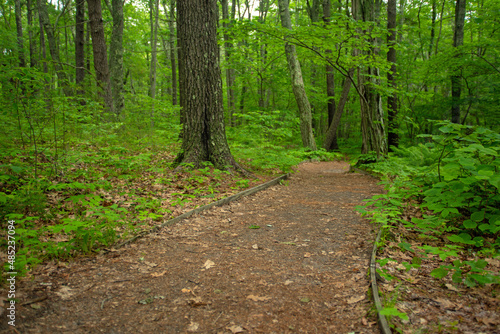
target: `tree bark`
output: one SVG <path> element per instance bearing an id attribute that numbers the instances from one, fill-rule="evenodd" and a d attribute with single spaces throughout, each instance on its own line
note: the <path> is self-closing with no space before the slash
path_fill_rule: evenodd
<path id="1" fill-rule="evenodd" d="M 361 94 L 360 98 L 361 114 L 362 148 L 362 153 L 365 154 L 374 151 L 379 156 L 387 153 L 387 140 L 385 132 L 384 119 L 384 115 L 381 96 L 374 87 L 378 85 L 380 80 L 376 78 L 380 77 L 379 68 L 368 66 L 364 69 L 358 68 L 358 84 Z M 381 0 L 353 0 L 353 14 L 355 19 L 358 20 L 377 22 L 379 18 L 380 12 Z M 377 39 L 371 39 L 372 46 L 368 54 L 377 54 Z"/>
<path id="2" fill-rule="evenodd" d="M 329 130 L 332 123 L 334 119 L 336 111 L 335 92 L 335 85 L 334 68 L 330 64 L 326 64 L 326 91 L 328 100 L 327 104 L 328 122 L 328 126 L 326 135 L 328 137 Z M 327 26 L 330 22 L 331 12 L 331 0 L 323 0 L 323 20 Z M 323 145 L 323 146 L 327 151 L 333 150 L 337 150 L 338 148 L 337 136 L 333 136 L 331 142 L 327 147 L 326 143 L 326 136 Z M 331 54 L 332 50 L 328 49 L 324 51 L 327 54 Z M 336 134 L 337 128 L 335 127 L 333 130 Z M 348 79 L 345 80 L 349 81 Z"/>
<path id="3" fill-rule="evenodd" d="M 216 0 L 183 0 L 177 2 L 177 16 L 178 44 L 180 51 L 179 63 L 182 70 L 180 74 L 181 106 L 184 116 L 182 144 L 181 150 L 176 159 L 176 163 L 191 163 L 197 169 L 203 161 L 209 161 L 218 169 L 241 170 L 230 153 L 225 133 L 221 73 L 218 57 L 217 32 L 218 10 Z"/>
<path id="4" fill-rule="evenodd" d="M 28 33 L 29 45 L 30 63 L 30 67 L 32 68 L 36 67 L 37 63 L 35 53 L 36 55 L 36 49 L 33 36 L 33 11 L 32 4 L 31 0 L 27 0 L 27 11 Z"/>
<path id="5" fill-rule="evenodd" d="M 348 78 L 345 78 L 341 98 L 340 98 L 338 107 L 326 133 L 323 145 L 323 148 L 327 150 L 331 150 L 333 143 L 337 141 L 337 130 L 340 124 L 341 117 L 343 113 L 347 101 L 352 81 Z M 348 74 L 351 78 L 354 74 L 354 68 L 349 70 Z"/>
<path id="6" fill-rule="evenodd" d="M 157 37 L 159 14 L 159 0 L 150 0 L 150 25 L 151 29 L 150 34 L 151 56 L 151 61 L 149 78 L 150 86 L 149 94 L 152 100 L 151 113 L 151 126 L 154 126 L 154 117 L 155 107 L 156 89 L 157 77 L 156 73 L 157 63 Z"/>
<path id="7" fill-rule="evenodd" d="M 21 4 L 20 0 L 15 0 L 15 16 L 17 35 L 18 52 L 19 66 L 22 67 L 26 67 L 26 63 L 24 49 L 23 31 L 22 26 L 22 21 Z"/>
<path id="8" fill-rule="evenodd" d="M 232 21 L 228 24 L 229 18 L 229 7 L 228 0 L 221 0 L 223 24 L 224 29 L 224 50 L 226 69 L 227 102 L 228 110 L 228 125 L 231 126 L 235 107 L 235 96 L 234 92 L 235 72 L 234 68 L 232 68 L 231 59 L 231 54 L 233 46 L 231 40 L 232 36 L 229 34 L 228 29 L 230 29 L 232 25 Z M 234 21 L 234 16 L 230 19 Z M 234 9 L 231 13 L 235 13 Z M 233 6 L 235 5 L 233 0 Z"/>
<path id="9" fill-rule="evenodd" d="M 460 108 L 461 86 L 461 75 L 460 77 L 461 66 L 459 65 L 455 70 L 453 75 L 451 77 L 451 83 L 452 87 L 451 89 L 452 97 L 451 120 L 454 123 L 460 123 Z M 466 4 L 466 0 L 456 0 L 455 17 L 454 37 L 453 42 L 453 47 L 458 48 L 463 45 Z M 457 51 L 455 58 L 461 58 L 461 54 Z"/>
<path id="10" fill-rule="evenodd" d="M 300 120 L 300 124 L 303 146 L 312 150 L 317 150 L 312 128 L 312 116 L 311 107 L 305 89 L 300 64 L 296 52 L 295 46 L 286 42 L 285 45 L 285 50 L 287 58 L 288 66 L 291 78 L 293 90 L 299 111 Z M 291 29 L 291 21 L 288 3 L 288 0 L 278 0 L 281 23 L 284 28 Z"/>
<path id="11" fill-rule="evenodd" d="M 172 93 L 172 105 L 178 105 L 177 92 L 177 73 L 175 45 L 175 30 L 174 26 L 175 18 L 175 6 L 176 0 L 171 0 L 170 2 L 169 21 L 168 19 L 169 35 L 170 57 L 172 77 L 171 87 Z"/>
<path id="12" fill-rule="evenodd" d="M 111 6 L 113 25 L 110 46 L 109 62 L 110 70 L 110 79 L 113 103 L 115 112 L 118 118 L 123 118 L 122 114 L 124 106 L 124 84 L 123 53 L 124 55 L 123 42 L 124 18 L 123 12 L 124 0 L 112 0 Z"/>
<path id="13" fill-rule="evenodd" d="M 110 113 L 114 113 L 114 108 L 112 96 L 108 63 L 107 58 L 107 49 L 103 24 L 101 2 L 100 0 L 87 0 L 91 34 L 94 60 L 94 67 L 98 84 L 102 90 L 101 89 L 101 94 L 107 109 Z"/>
<path id="14" fill-rule="evenodd" d="M 85 29 L 84 31 L 85 23 L 85 0 L 75 0 L 75 6 L 76 8 L 75 17 L 75 75 L 77 88 L 80 95 L 84 93 L 82 87 L 86 72 L 85 69 Z"/>
<path id="15" fill-rule="evenodd" d="M 392 152 L 391 146 L 398 147 L 399 141 L 399 137 L 397 131 L 398 124 L 396 119 L 398 112 L 396 85 L 395 74 L 396 76 L 396 51 L 395 47 L 396 39 L 396 0 L 388 0 L 387 11 L 387 27 L 388 31 L 387 42 L 389 49 L 387 55 L 387 61 L 391 64 L 391 68 L 387 74 L 388 86 L 393 89 L 393 92 L 389 94 L 387 102 L 388 112 L 388 150 Z"/>
<path id="16" fill-rule="evenodd" d="M 60 60 L 58 44 L 55 37 L 54 30 L 49 17 L 47 9 L 47 5 L 46 0 L 39 0 L 39 14 L 40 20 L 44 28 L 47 38 L 49 46 L 49 51 L 52 58 L 53 63 L 59 82 L 59 86 L 63 87 L 63 91 L 66 96 L 71 96 L 71 91 L 68 86 L 67 78 L 66 74 L 62 68 Z"/>

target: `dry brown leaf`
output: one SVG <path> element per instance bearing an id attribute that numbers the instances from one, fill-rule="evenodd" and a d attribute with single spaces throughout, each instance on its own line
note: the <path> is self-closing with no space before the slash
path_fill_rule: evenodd
<path id="1" fill-rule="evenodd" d="M 229 331 L 230 330 L 233 334 L 240 333 L 244 332 L 244 329 L 240 326 L 235 325 L 226 327 Z"/>
<path id="2" fill-rule="evenodd" d="M 291 280 L 286 280 L 284 283 L 284 285 L 289 285 L 293 283 L 293 281 Z"/>
<path id="3" fill-rule="evenodd" d="M 454 291 L 459 292 L 459 291 L 456 287 L 451 284 L 448 284 L 448 283 L 444 285 L 450 290 Z"/>
<path id="4" fill-rule="evenodd" d="M 271 297 L 262 297 L 253 295 L 249 295 L 248 297 L 247 295 L 247 299 L 250 299 L 254 301 L 266 301 L 272 299 Z"/>
<path id="5" fill-rule="evenodd" d="M 151 276 L 153 277 L 157 277 L 164 276 L 167 272 L 168 271 L 164 271 L 160 273 L 152 273 Z"/>
<path id="6" fill-rule="evenodd" d="M 184 288 L 180 290 L 182 291 L 180 292 L 185 293 L 189 293 L 192 291 L 189 289 Z"/>
<path id="7" fill-rule="evenodd" d="M 188 327 L 187 330 L 189 332 L 194 332 L 198 331 L 199 327 L 199 324 L 195 322 L 191 322 Z"/>
<path id="8" fill-rule="evenodd" d="M 215 263 L 213 261 L 209 260 L 208 260 L 204 263 L 203 268 L 207 269 L 211 269 L 210 268 L 215 266 Z"/>
<path id="9" fill-rule="evenodd" d="M 455 308 L 455 304 L 448 300 L 443 298 L 436 298 L 435 300 L 439 303 L 440 303 L 442 307 L 447 308 Z"/>
<path id="10" fill-rule="evenodd" d="M 61 288 L 57 291 L 55 292 L 61 299 L 66 300 L 70 299 L 75 293 L 72 289 L 66 286 L 61 286 Z"/>
<path id="11" fill-rule="evenodd" d="M 307 251 L 304 255 L 304 258 L 308 258 L 312 256 L 312 254 L 308 252 Z"/>
<path id="12" fill-rule="evenodd" d="M 364 295 L 360 295 L 362 296 L 355 296 L 347 300 L 348 304 L 353 304 L 361 301 L 365 299 L 367 297 Z"/>

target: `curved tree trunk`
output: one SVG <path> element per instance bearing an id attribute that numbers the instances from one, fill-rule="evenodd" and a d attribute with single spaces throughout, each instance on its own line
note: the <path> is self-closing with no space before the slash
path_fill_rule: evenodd
<path id="1" fill-rule="evenodd" d="M 298 106 L 300 119 L 300 124 L 303 146 L 312 150 L 317 150 L 312 128 L 312 114 L 311 107 L 305 89 L 300 64 L 296 52 L 295 46 L 285 42 L 285 50 L 292 83 L 293 92 Z M 291 21 L 288 0 L 278 0 L 280 16 L 282 25 L 284 28 L 291 29 Z"/>
<path id="2" fill-rule="evenodd" d="M 217 42 L 217 29 L 218 13 L 216 0 L 183 0 L 177 2 L 177 20 L 179 55 L 181 99 L 181 107 L 183 111 L 183 133 L 181 150 L 176 159 L 176 163 L 192 163 L 196 169 L 204 161 L 210 161 L 217 169 L 240 169 L 230 152 L 225 133 L 221 73 L 218 56 L 219 52 Z"/>

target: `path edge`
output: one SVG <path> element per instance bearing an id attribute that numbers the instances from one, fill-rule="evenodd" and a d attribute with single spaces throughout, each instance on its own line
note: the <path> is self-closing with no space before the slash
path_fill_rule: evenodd
<path id="1" fill-rule="evenodd" d="M 209 209 L 216 206 L 221 206 L 237 200 L 243 197 L 251 195 L 277 184 L 283 180 L 290 178 L 291 173 L 287 173 L 260 185 L 254 187 L 230 196 L 194 209 L 184 213 L 176 217 L 166 221 L 151 228 L 145 231 L 141 231 L 140 233 L 133 237 L 119 244 L 112 248 L 118 249 L 126 245 L 135 241 L 140 238 L 157 231 L 162 228 L 166 226 L 174 224 L 183 220 L 195 214 Z"/>
<path id="2" fill-rule="evenodd" d="M 385 316 L 380 313 L 383 307 L 378 290 L 377 280 L 376 275 L 376 256 L 378 245 L 380 241 L 382 232 L 383 232 L 383 228 L 380 228 L 375 241 L 371 256 L 370 263 L 370 277 L 372 290 L 373 298 L 377 312 L 378 317 L 378 321 L 382 334 L 392 334 L 392 332 Z"/>

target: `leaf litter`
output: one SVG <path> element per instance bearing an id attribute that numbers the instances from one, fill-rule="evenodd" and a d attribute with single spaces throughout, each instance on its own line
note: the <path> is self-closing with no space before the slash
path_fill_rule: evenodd
<path id="1" fill-rule="evenodd" d="M 39 266 L 30 277 L 18 283 L 27 301 L 47 295 L 40 308 L 22 307 L 18 308 L 19 332 L 53 332 L 70 331 L 76 333 L 118 332 L 123 333 L 156 332 L 179 333 L 295 333 L 378 333 L 370 299 L 366 297 L 369 290 L 367 271 L 375 232 L 372 226 L 353 211 L 353 206 L 382 191 L 374 179 L 366 175 L 324 172 L 330 170 L 348 171 L 349 165 L 342 162 L 302 163 L 286 185 L 279 185 L 228 205 L 203 212 L 111 252 L 78 258 L 63 266 Z M 63 286 L 71 287 L 72 298 L 64 299 L 56 293 Z M 486 323 L 492 318 L 487 314 L 478 314 Z M 258 229 L 248 229 L 253 225 L 262 227 Z"/>

